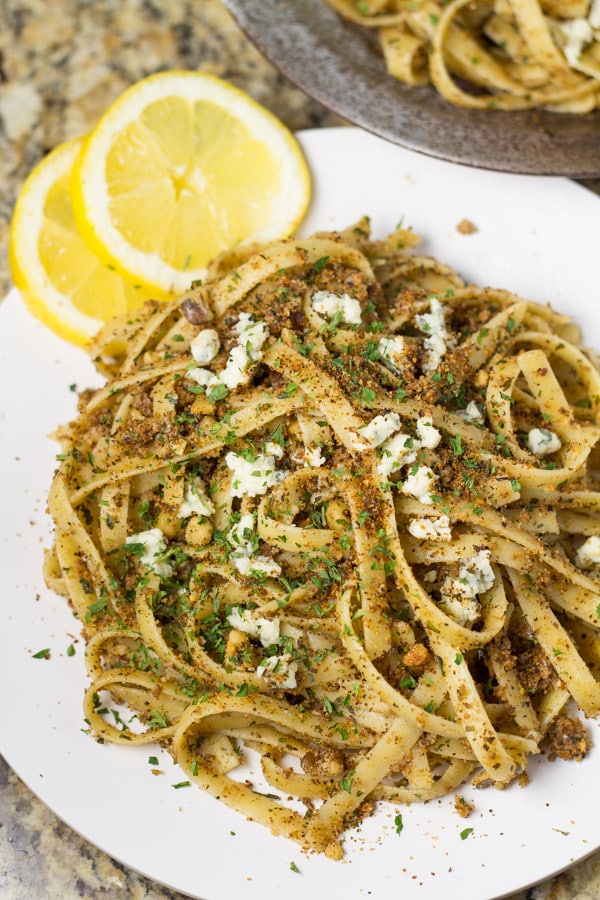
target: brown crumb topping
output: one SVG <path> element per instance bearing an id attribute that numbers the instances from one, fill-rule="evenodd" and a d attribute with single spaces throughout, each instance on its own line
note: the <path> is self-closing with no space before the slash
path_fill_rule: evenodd
<path id="1" fill-rule="evenodd" d="M 586 756 L 592 745 L 584 725 L 580 720 L 566 715 L 558 716 L 548 732 L 550 754 L 548 758 L 553 759 L 557 757 L 567 760 L 573 759 L 580 761 Z"/>
<path id="2" fill-rule="evenodd" d="M 461 795 L 457 794 L 454 798 L 454 807 L 459 816 L 466 819 L 475 809 L 475 805 L 469 802 Z"/>
<path id="3" fill-rule="evenodd" d="M 457 224 L 456 229 L 460 234 L 466 235 L 473 234 L 478 230 L 475 224 L 471 220 L 467 219 L 463 219 Z"/>

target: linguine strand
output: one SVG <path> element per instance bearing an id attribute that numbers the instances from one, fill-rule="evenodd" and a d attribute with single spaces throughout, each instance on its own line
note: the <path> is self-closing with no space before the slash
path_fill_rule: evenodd
<path id="1" fill-rule="evenodd" d="M 600 374 L 567 317 L 505 291 L 466 285 L 449 267 L 417 253 L 411 231 L 373 241 L 365 219 L 350 229 L 225 255 L 212 265 L 207 282 L 167 305 L 149 304 L 136 317 L 109 322 L 94 341 L 93 354 L 108 383 L 87 395 L 77 418 L 59 432 L 64 452 L 48 498 L 56 536 L 44 568 L 49 585 L 67 597 L 83 626 L 89 682 L 83 705 L 91 733 L 117 745 L 164 743 L 189 779 L 239 812 L 312 850 L 340 858 L 343 833 L 380 802 L 404 804 L 446 795 L 468 780 L 505 787 L 523 774 L 528 759 L 545 748 L 579 759 L 589 745 L 583 724 L 566 709 L 571 700 L 589 717 L 599 713 L 600 509 L 596 443 L 600 434 Z M 245 778 L 243 762 L 258 755 L 266 788 L 262 793 Z"/>

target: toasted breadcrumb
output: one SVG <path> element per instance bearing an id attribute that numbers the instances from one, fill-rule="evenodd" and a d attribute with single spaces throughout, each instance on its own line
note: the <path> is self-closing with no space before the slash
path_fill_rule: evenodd
<path id="1" fill-rule="evenodd" d="M 467 219 L 463 219 L 457 224 L 456 229 L 459 233 L 467 235 L 477 232 L 477 228 L 473 222 Z"/>
<path id="2" fill-rule="evenodd" d="M 475 808 L 474 804 L 469 802 L 461 795 L 457 794 L 454 798 L 454 803 L 455 809 L 459 816 L 463 818 L 467 818 L 474 810 Z"/>
<path id="3" fill-rule="evenodd" d="M 564 715 L 557 718 L 551 727 L 548 733 L 550 744 L 550 751 L 549 758 L 553 759 L 557 757 L 567 760 L 573 759 L 580 761 L 586 756 L 591 747 L 591 741 L 584 726 L 579 719 Z"/>

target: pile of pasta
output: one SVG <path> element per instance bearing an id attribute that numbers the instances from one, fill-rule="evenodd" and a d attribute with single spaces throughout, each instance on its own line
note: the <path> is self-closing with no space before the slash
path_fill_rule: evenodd
<path id="1" fill-rule="evenodd" d="M 248 817 L 310 849 L 340 857 L 342 835 L 383 801 L 399 805 L 448 795 L 466 781 L 503 788 L 523 779 L 528 759 L 549 745 L 551 755 L 580 759 L 591 746 L 583 720 L 569 705 L 592 717 L 600 710 L 598 630 L 600 611 L 599 371 L 569 318 L 503 290 L 467 285 L 451 268 L 419 252 L 413 231 L 400 229 L 382 240 L 372 240 L 367 218 L 347 230 L 234 251 L 215 260 L 205 281 L 170 303 L 148 305 L 108 324 L 95 339 L 91 353 L 107 384 L 81 395 L 78 417 L 58 431 L 63 453 L 48 496 L 56 541 L 46 560 L 47 583 L 68 598 L 82 624 L 90 683 L 84 699 L 85 718 L 95 738 L 125 746 L 156 741 L 167 747 L 190 781 Z M 267 789 L 259 788 L 242 764 L 249 758 Z"/>
<path id="2" fill-rule="evenodd" d="M 586 113 L 596 108 L 600 94 L 600 3 L 596 0 L 466 0 L 444 2 L 425 0 L 326 0 L 343 18 L 376 31 L 388 73 L 408 85 L 422 85 L 430 82 L 449 103 L 470 108 L 511 110 L 544 107 L 560 112 Z"/>

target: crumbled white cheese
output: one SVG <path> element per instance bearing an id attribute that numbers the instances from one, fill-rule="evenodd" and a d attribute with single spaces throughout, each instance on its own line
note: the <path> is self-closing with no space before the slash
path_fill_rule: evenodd
<path id="1" fill-rule="evenodd" d="M 415 316 L 416 326 L 426 333 L 424 344 L 428 356 L 423 367 L 425 372 L 435 371 L 439 366 L 447 348 L 446 341 L 449 337 L 446 327 L 444 308 L 437 298 L 433 297 L 430 300 L 430 312 Z"/>
<path id="2" fill-rule="evenodd" d="M 309 467 L 314 468 L 318 468 L 325 464 L 326 460 L 322 455 L 321 447 L 316 445 L 312 447 L 305 448 L 304 453 L 304 464 Z"/>
<path id="3" fill-rule="evenodd" d="M 321 455 L 321 449 L 318 445 L 312 448 L 303 447 L 293 453 L 290 458 L 295 463 L 308 467 L 319 467 L 325 463 L 325 459 Z"/>
<path id="4" fill-rule="evenodd" d="M 246 513 L 241 516 L 238 522 L 234 523 L 227 534 L 227 539 L 234 547 L 230 559 L 237 571 L 245 577 L 252 574 L 276 577 L 280 575 L 282 570 L 280 565 L 274 560 L 266 556 L 256 554 L 255 537 L 254 531 L 256 522 L 254 513 Z"/>
<path id="5" fill-rule="evenodd" d="M 403 465 L 410 464 L 416 460 L 416 440 L 407 434 L 401 433 L 396 435 L 384 443 L 381 447 L 381 457 L 377 466 L 377 470 L 382 476 L 386 478 L 394 472 L 399 470 Z"/>
<path id="6" fill-rule="evenodd" d="M 556 452 L 561 448 L 562 444 L 557 434 L 545 428 L 534 428 L 529 431 L 527 437 L 527 446 L 532 453 L 538 456 L 544 456 Z"/>
<path id="7" fill-rule="evenodd" d="M 411 472 L 405 480 L 401 489 L 403 493 L 414 497 L 424 504 L 429 504 L 433 502 L 430 493 L 438 476 L 427 466 L 422 465 L 418 468 L 416 472 Z"/>
<path id="8" fill-rule="evenodd" d="M 226 454 L 225 459 L 226 464 L 232 472 L 232 496 L 240 498 L 244 496 L 255 497 L 266 493 L 269 488 L 281 482 L 286 476 L 286 472 L 276 470 L 276 460 L 274 455 L 259 454 L 248 459 L 244 456 L 231 451 Z"/>
<path id="9" fill-rule="evenodd" d="M 243 576 L 256 575 L 260 575 L 268 577 L 278 577 L 282 571 L 281 566 L 274 560 L 269 557 L 261 555 L 251 555 L 240 551 L 237 555 L 233 553 L 232 558 L 235 567 Z"/>
<path id="10" fill-rule="evenodd" d="M 582 18 L 575 18 L 559 23 L 559 28 L 565 39 L 565 43 L 562 50 L 570 66 L 576 67 L 584 47 L 592 41 L 594 37 L 590 21 Z"/>
<path id="11" fill-rule="evenodd" d="M 577 565 L 583 568 L 590 568 L 594 566 L 600 565 L 600 535 L 592 535 L 586 539 L 576 552 L 576 559 Z"/>
<path id="12" fill-rule="evenodd" d="M 451 593 L 444 593 L 443 587 L 440 600 L 440 605 L 444 611 L 460 625 L 465 626 L 471 625 L 477 621 L 481 615 L 481 606 L 479 602 L 476 598 L 471 598 L 461 595 L 454 595 Z"/>
<path id="13" fill-rule="evenodd" d="M 253 513 L 246 513 L 241 515 L 239 520 L 233 524 L 227 534 L 227 540 L 236 547 L 242 547 L 252 553 L 252 538 L 256 523 L 255 516 Z"/>
<path id="14" fill-rule="evenodd" d="M 203 482 L 199 478 L 195 478 L 186 484 L 184 498 L 177 513 L 178 518 L 186 518 L 192 515 L 198 515 L 207 517 L 215 513 L 214 505 L 207 496 Z"/>
<path id="15" fill-rule="evenodd" d="M 125 542 L 127 544 L 139 544 L 143 545 L 143 552 L 140 556 L 140 562 L 146 565 L 158 574 L 166 577 L 172 573 L 172 566 L 167 562 L 160 559 L 167 550 L 167 541 L 164 534 L 159 528 L 156 527 L 151 529 L 128 536 Z"/>
<path id="16" fill-rule="evenodd" d="M 452 540 L 452 534 L 450 526 L 450 518 L 446 515 L 442 515 L 436 518 L 425 517 L 412 519 L 408 525 L 408 531 L 414 537 L 421 539 L 439 540 L 448 541 Z"/>
<path id="17" fill-rule="evenodd" d="M 484 548 L 464 563 L 460 568 L 457 578 L 446 577 L 441 589 L 441 604 L 450 615 L 461 625 L 473 624 L 481 615 L 481 607 L 477 595 L 490 589 L 494 585 L 495 576 L 490 560 L 490 551 Z"/>
<path id="18" fill-rule="evenodd" d="M 185 374 L 187 378 L 199 385 L 206 388 L 212 387 L 216 382 L 216 377 L 214 373 L 208 369 L 196 367 L 188 368 Z"/>
<path id="19" fill-rule="evenodd" d="M 340 294 L 325 290 L 315 291 L 312 297 L 312 306 L 315 312 L 320 315 L 331 319 L 336 314 L 340 316 L 342 322 L 349 324 L 361 324 L 361 307 L 359 301 L 346 293 Z"/>
<path id="20" fill-rule="evenodd" d="M 229 390 L 235 390 L 235 388 L 247 383 L 249 379 L 249 375 L 248 368 L 251 360 L 245 347 L 238 343 L 231 348 L 225 368 L 216 375 L 213 387 L 220 383 L 224 384 Z"/>
<path id="21" fill-rule="evenodd" d="M 239 342 L 232 347 L 225 367 L 218 374 L 202 368 L 189 368 L 185 375 L 190 379 L 210 390 L 222 384 L 230 390 L 234 390 L 239 386 L 245 384 L 249 381 L 251 364 L 258 361 L 262 358 L 262 348 L 269 335 L 268 327 L 264 321 L 255 322 L 249 314 L 241 313 L 238 320 L 233 329 L 239 336 Z"/>
<path id="22" fill-rule="evenodd" d="M 233 330 L 239 335 L 239 343 L 232 348 L 225 369 L 217 376 L 228 388 L 233 389 L 249 380 L 249 369 L 252 363 L 259 361 L 262 357 L 262 348 L 269 335 L 268 327 L 264 321 L 255 322 L 249 314 L 241 313 Z"/>
<path id="23" fill-rule="evenodd" d="M 433 427 L 433 420 L 429 417 L 419 417 L 416 423 L 416 427 L 420 448 L 433 449 L 439 445 L 441 439 L 441 435 L 437 428 Z"/>
<path id="24" fill-rule="evenodd" d="M 387 478 L 391 474 L 399 470 L 403 466 L 415 462 L 418 449 L 433 449 L 438 446 L 441 439 L 441 433 L 433 425 L 431 417 L 423 416 L 417 419 L 416 426 L 417 438 L 403 433 L 398 434 L 381 444 L 381 456 L 377 466 L 378 473 Z"/>
<path id="25" fill-rule="evenodd" d="M 374 448 L 379 446 L 391 436 L 392 434 L 400 429 L 402 424 L 400 417 L 397 413 L 387 413 L 389 414 L 375 416 L 368 424 L 359 427 L 359 431 L 362 439 L 366 442 L 368 448 Z"/>
<path id="26" fill-rule="evenodd" d="M 280 638 L 280 626 L 278 618 L 272 620 L 261 617 L 253 617 L 250 610 L 242 610 L 238 607 L 234 607 L 226 618 L 231 627 L 252 637 L 258 639 L 264 647 L 268 647 L 279 642 Z"/>
<path id="27" fill-rule="evenodd" d="M 269 336 L 269 330 L 266 322 L 262 321 L 255 322 L 249 314 L 241 313 L 238 320 L 233 330 L 239 335 L 240 342 L 239 344 L 246 354 L 248 359 L 247 365 L 253 362 L 257 362 L 262 358 L 263 354 L 262 348 Z"/>
<path id="28" fill-rule="evenodd" d="M 428 583 L 432 583 L 436 581 L 438 574 L 437 569 L 432 569 L 425 572 L 422 576 L 422 581 Z"/>
<path id="29" fill-rule="evenodd" d="M 458 415 L 462 417 L 468 424 L 478 424 L 483 422 L 484 417 L 479 407 L 474 401 L 470 401 L 467 405 L 465 409 L 458 412 Z"/>
<path id="30" fill-rule="evenodd" d="M 401 370 L 403 360 L 406 351 L 404 339 L 400 336 L 395 336 L 391 338 L 382 337 L 378 343 L 378 351 L 380 356 L 386 365 L 397 372 Z"/>
<path id="31" fill-rule="evenodd" d="M 476 555 L 465 562 L 459 570 L 458 576 L 453 585 L 453 589 L 467 597 L 472 597 L 491 588 L 495 580 L 495 574 L 490 562 L 490 551 L 482 548 Z"/>
<path id="32" fill-rule="evenodd" d="M 279 459 L 283 458 L 284 454 L 284 450 L 282 446 L 278 443 L 274 441 L 267 441 L 265 445 L 264 451 L 266 455 L 269 455 Z"/>
<path id="33" fill-rule="evenodd" d="M 258 666 L 256 671 L 259 678 L 269 674 L 282 689 L 294 689 L 297 685 L 297 679 L 298 663 L 291 659 L 289 653 L 277 656 L 270 656 Z"/>
<path id="34" fill-rule="evenodd" d="M 213 329 L 202 329 L 191 342 L 190 347 L 192 356 L 199 365 L 205 365 L 211 362 L 215 358 L 219 351 L 220 347 L 220 341 L 218 333 Z"/>

